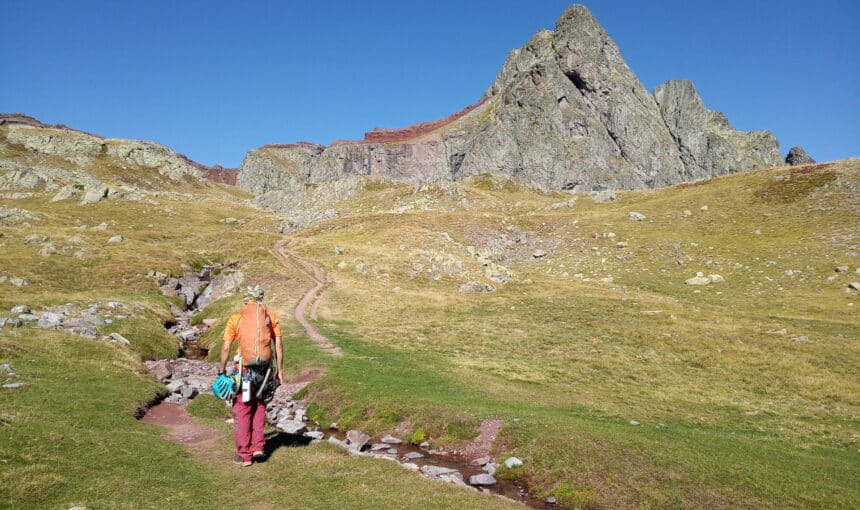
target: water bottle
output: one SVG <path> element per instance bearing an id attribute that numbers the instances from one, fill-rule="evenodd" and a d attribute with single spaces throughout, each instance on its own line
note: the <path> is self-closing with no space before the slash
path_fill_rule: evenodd
<path id="1" fill-rule="evenodd" d="M 251 394 L 251 385 L 249 380 L 242 380 L 242 402 L 246 403 L 250 402 L 252 397 Z"/>

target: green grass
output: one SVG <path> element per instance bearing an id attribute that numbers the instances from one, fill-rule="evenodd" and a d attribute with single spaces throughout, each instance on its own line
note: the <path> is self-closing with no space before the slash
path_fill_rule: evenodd
<path id="1" fill-rule="evenodd" d="M 190 413 L 222 434 L 217 450 L 193 455 L 183 447 L 165 440 L 162 427 L 141 423 L 133 417 L 137 407 L 151 398 L 161 387 L 141 371 L 138 358 L 126 348 L 94 341 L 85 341 L 59 332 L 31 331 L 23 336 L 0 335 L 0 359 L 9 363 L 28 385 L 21 389 L 0 391 L 3 413 L 16 415 L 2 426 L 0 438 L 0 506 L 7 508 L 67 508 L 76 504 L 94 508 L 226 508 L 236 506 L 236 485 L 255 487 L 242 496 L 241 506 L 257 508 L 415 508 L 428 505 L 444 508 L 500 508 L 497 500 L 424 479 L 391 463 L 353 457 L 326 444 L 301 448 L 284 446 L 276 450 L 268 462 L 243 471 L 232 464 L 230 427 L 223 423 L 224 405 L 212 397 L 200 396 L 189 408 Z"/>
<path id="2" fill-rule="evenodd" d="M 162 430 L 133 420 L 133 410 L 159 390 L 141 366 L 141 360 L 175 355 L 177 342 L 163 331 L 170 304 L 146 274 L 151 270 L 174 274 L 212 262 L 239 262 L 248 279 L 267 288 L 267 302 L 282 315 L 288 378 L 310 369 L 325 374 L 304 391 L 313 417 L 380 435 L 407 421 L 409 438 L 448 448 L 473 438 L 482 419 L 499 418 L 504 425 L 493 450 L 497 458 L 518 455 L 526 465 L 499 475 L 523 481 L 538 497 L 555 496 L 562 507 L 621 508 L 848 508 L 857 507 L 859 405 L 857 293 L 845 288 L 855 278 L 860 168 L 856 159 L 813 170 L 771 169 L 667 189 L 620 193 L 617 202 L 597 204 L 583 194 L 569 207 L 567 193 L 537 192 L 497 177 L 479 176 L 461 187 L 429 186 L 422 190 L 370 180 L 352 199 L 333 205 L 339 216 L 299 232 L 302 253 L 332 274 L 321 303 L 319 327 L 345 351 L 341 359 L 325 355 L 306 338 L 290 312 L 309 282 L 296 269 L 282 267 L 270 253 L 279 219 L 224 197 L 245 197 L 225 187 L 165 183 L 146 169 L 127 168 L 101 157 L 97 174 L 188 194 L 153 196 L 156 203 L 106 201 L 83 207 L 72 201 L 49 203 L 51 193 L 1 203 L 37 214 L 28 224 L 1 225 L 2 274 L 29 279 L 29 287 L 0 286 L 0 310 L 22 303 L 34 307 L 120 300 L 133 306 L 133 316 L 101 328 L 101 333 L 119 332 L 132 342 L 129 348 L 30 327 L 0 333 L 0 362 L 11 362 L 28 387 L 0 392 L 3 412 L 17 415 L 0 423 L 0 506 L 62 508 L 81 503 L 91 508 L 222 507 L 236 503 L 222 488 L 244 481 L 255 483 L 249 507 L 354 508 L 496 508 L 503 502 L 430 482 L 387 463 L 352 457 L 326 445 L 279 449 L 269 463 L 239 472 L 229 462 L 230 434 L 221 402 L 202 396 L 188 408 L 196 420 L 223 433 L 217 451 L 201 456 L 164 440 Z M 459 294 L 458 285 L 470 280 L 486 281 L 483 264 L 467 252 L 470 245 L 511 270 L 516 279 L 487 294 Z M 240 300 L 228 297 L 194 318 L 218 321 L 200 340 L 215 360 L 225 322 Z M 71 163 L 0 143 L 0 156 L 71 169 Z M 23 239 L 33 231 L 50 237 L 63 252 L 44 257 Z M 698 271 L 722 274 L 726 282 L 697 288 L 682 283 Z M 73 257 L 75 235 L 83 240 L 84 260 Z M 105 243 L 116 233 L 127 237 L 120 246 Z M 632 210 L 648 217 L 643 223 L 628 220 Z M 81 230 L 106 221 L 107 231 Z M 229 216 L 241 220 L 232 226 L 218 221 Z M 851 267 L 848 274 L 833 272 L 839 264 Z M 536 248 L 546 249 L 546 257 L 531 257 Z"/>

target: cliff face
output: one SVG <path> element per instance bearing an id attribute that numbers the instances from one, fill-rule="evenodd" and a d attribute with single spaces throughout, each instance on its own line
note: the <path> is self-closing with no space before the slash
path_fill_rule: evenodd
<path id="1" fill-rule="evenodd" d="M 338 142 L 329 147 L 307 144 L 262 147 L 248 153 L 240 169 L 237 185 L 258 194 L 290 188 L 296 184 L 329 182 L 351 176 L 379 176 L 404 182 L 457 181 L 469 176 L 487 172 L 508 175 L 516 181 L 550 189 L 632 189 L 668 185 L 694 179 L 780 164 L 778 142 L 766 131 L 746 133 L 732 129 L 722 114 L 707 110 L 690 82 L 669 81 L 650 95 L 627 65 L 613 40 L 585 7 L 574 4 L 559 17 L 555 31 L 540 31 L 521 49 L 512 51 L 497 78 L 478 104 L 436 122 L 421 124 L 402 130 L 379 130 L 368 133 L 362 141 Z"/>

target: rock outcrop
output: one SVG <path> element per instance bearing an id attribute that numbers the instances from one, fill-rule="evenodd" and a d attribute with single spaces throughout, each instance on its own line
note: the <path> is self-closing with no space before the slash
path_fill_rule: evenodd
<path id="1" fill-rule="evenodd" d="M 94 163 L 94 158 L 102 156 L 113 156 L 122 163 L 156 169 L 162 175 L 172 180 L 179 181 L 186 177 L 198 180 L 203 179 L 199 169 L 189 163 L 167 147 L 153 142 L 118 139 L 107 139 L 82 132 L 65 128 L 35 126 L 23 123 L 11 123 L 6 126 L 5 143 L 21 146 L 32 152 L 47 156 L 57 156 L 72 162 L 82 168 Z"/>
<path id="2" fill-rule="evenodd" d="M 680 150 L 681 159 L 685 167 L 687 180 L 705 178 L 726 173 L 747 171 L 764 166 L 778 166 L 782 163 L 779 156 L 779 143 L 769 131 L 742 132 L 731 128 L 724 114 L 706 109 L 692 82 L 684 80 L 671 80 L 657 87 L 654 96 L 666 125 Z"/>
<path id="3" fill-rule="evenodd" d="M 71 185 L 73 189 L 100 189 L 105 185 L 97 175 L 105 175 L 104 169 L 118 168 L 136 175 L 139 184 L 147 184 L 155 190 L 163 189 L 162 183 L 211 181 L 235 185 L 238 169 L 202 165 L 162 145 L 153 142 L 122 139 L 109 139 L 60 125 L 49 125 L 23 114 L 0 114 L 0 190 L 31 190 L 43 187 L 52 190 Z M 74 192 L 67 190 L 57 200 L 69 199 Z M 135 195 L 128 190 L 124 190 L 126 196 Z"/>
<path id="4" fill-rule="evenodd" d="M 294 196 L 310 185 L 334 182 L 348 177 L 375 176 L 408 183 L 460 180 L 483 173 L 503 174 L 518 182 L 548 189 L 581 190 L 632 189 L 662 186 L 708 177 L 781 164 L 777 140 L 766 130 L 747 133 L 732 129 L 723 114 L 708 110 L 689 81 L 669 81 L 650 95 L 627 65 L 615 43 L 585 7 L 574 4 L 561 15 L 554 31 L 541 30 L 521 49 L 511 51 L 500 73 L 478 103 L 443 119 L 398 130 L 373 130 L 360 141 L 334 143 L 328 147 L 304 142 L 290 145 L 268 145 L 247 153 L 237 177 L 237 185 L 256 194 L 279 192 L 263 201 L 270 206 L 279 200 L 299 202 Z"/>
<path id="5" fill-rule="evenodd" d="M 802 147 L 794 146 L 789 151 L 785 159 L 785 164 L 791 166 L 807 165 L 817 163 L 814 159 L 808 155 Z"/>

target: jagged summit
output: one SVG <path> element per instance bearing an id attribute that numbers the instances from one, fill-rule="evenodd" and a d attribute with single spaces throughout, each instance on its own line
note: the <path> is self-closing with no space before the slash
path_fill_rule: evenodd
<path id="1" fill-rule="evenodd" d="M 723 114 L 708 110 L 689 81 L 669 81 L 650 94 L 625 62 L 618 47 L 585 6 L 573 4 L 559 17 L 554 31 L 540 30 L 523 48 L 511 51 L 500 73 L 477 104 L 449 117 L 399 130 L 379 130 L 368 133 L 364 140 L 352 142 L 340 141 L 327 148 L 319 145 L 268 146 L 248 152 L 239 172 L 238 185 L 258 194 L 299 188 L 305 183 L 329 182 L 352 176 L 379 176 L 405 182 L 457 181 L 481 173 L 504 174 L 519 182 L 549 189 L 632 189 L 670 185 L 685 181 L 781 164 L 778 141 L 768 131 L 741 132 L 731 128 Z"/>

